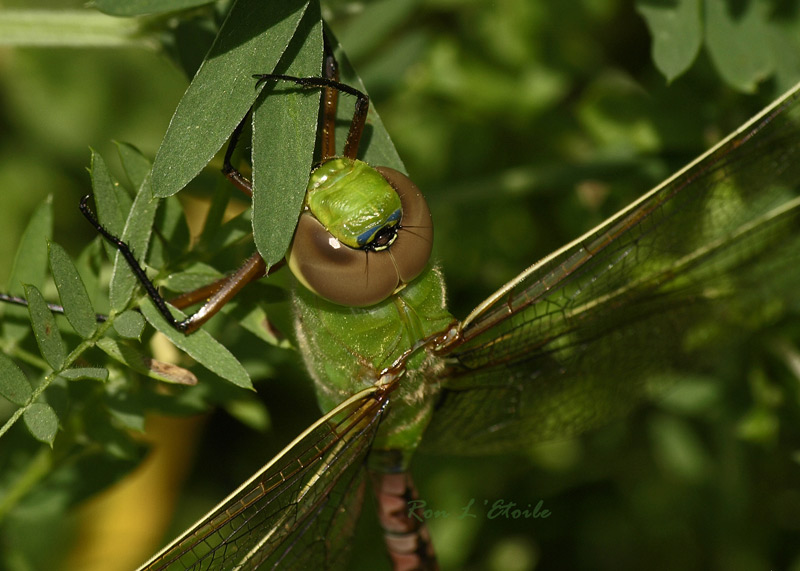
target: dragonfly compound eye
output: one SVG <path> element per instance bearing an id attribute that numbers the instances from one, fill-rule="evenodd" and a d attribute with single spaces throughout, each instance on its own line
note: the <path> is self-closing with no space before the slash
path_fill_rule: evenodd
<path id="1" fill-rule="evenodd" d="M 431 252 L 433 236 L 432 220 L 426 201 L 415 184 L 401 172 L 387 167 L 372 168 L 362 162 L 345 159 L 333 159 L 322 164 L 312 175 L 307 200 L 308 207 L 300 217 L 287 257 L 290 270 L 308 289 L 328 300 L 341 305 L 362 307 L 377 304 L 420 275 L 427 265 Z M 378 201 L 378 206 L 367 200 L 350 200 L 349 207 L 355 222 L 326 201 L 316 200 L 315 191 L 322 189 L 328 193 L 327 199 L 336 198 L 328 183 L 334 179 L 338 191 L 344 193 L 356 186 L 355 190 Z M 372 192 L 376 187 L 386 187 L 389 193 Z M 376 223 L 376 211 L 383 214 L 382 222 Z M 366 193 L 362 187 L 365 178 L 369 178 Z M 358 207 L 367 203 L 370 207 Z"/>

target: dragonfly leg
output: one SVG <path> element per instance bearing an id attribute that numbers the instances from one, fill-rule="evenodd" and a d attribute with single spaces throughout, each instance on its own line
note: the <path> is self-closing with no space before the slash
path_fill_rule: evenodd
<path id="1" fill-rule="evenodd" d="M 248 196 L 252 198 L 252 183 L 237 169 L 232 164 L 231 159 L 237 145 L 243 129 L 250 116 L 250 110 L 248 112 L 235 129 L 231 135 L 225 155 L 222 170 L 223 174 L 240 190 Z"/>
<path id="2" fill-rule="evenodd" d="M 206 298 L 205 303 L 194 313 L 180 323 L 182 331 L 188 334 L 196 330 L 212 317 L 245 286 L 250 282 L 265 276 L 273 270 L 283 266 L 283 261 L 271 267 L 268 273 L 265 262 L 259 253 L 255 251 L 236 272 L 209 285 L 181 295 L 170 302 L 178 308 L 187 307 Z M 204 298 L 206 293 L 211 293 L 210 297 Z"/>
<path id="3" fill-rule="evenodd" d="M 322 112 L 321 147 L 321 160 L 324 161 L 336 155 L 335 134 L 336 115 L 338 102 L 338 90 L 326 87 L 323 91 Z M 324 50 L 325 56 L 323 62 L 323 73 L 325 78 L 333 81 L 338 82 L 339 78 L 338 62 L 336 60 L 329 42 L 327 35 L 324 35 Z"/>
<path id="4" fill-rule="evenodd" d="M 292 82 L 304 88 L 321 88 L 327 91 L 333 90 L 351 95 L 356 98 L 355 110 L 346 141 L 343 156 L 353 159 L 357 158 L 359 144 L 365 126 L 369 105 L 369 97 L 359 90 L 328 77 L 298 77 L 279 74 L 256 74 L 252 76 L 257 79 L 259 83 L 266 81 L 287 81 Z M 326 108 L 323 115 L 324 119 L 330 118 L 333 123 L 335 112 L 335 106 L 331 111 L 327 107 L 328 100 L 326 96 L 325 101 Z"/>
<path id="5" fill-rule="evenodd" d="M 438 570 L 438 565 L 429 533 L 423 517 L 409 509 L 418 499 L 418 495 L 409 472 L 387 473 L 371 471 L 373 486 L 377 499 L 380 523 L 384 529 L 384 537 L 395 571 L 426 570 Z"/>
<path id="6" fill-rule="evenodd" d="M 257 251 L 233 274 L 214 283 L 179 297 L 178 305 L 183 308 L 203 299 L 202 295 L 209 295 L 205 303 L 193 314 L 182 320 L 175 319 L 168 308 L 167 303 L 134 256 L 130 248 L 124 241 L 110 233 L 106 228 L 101 225 L 88 205 L 89 194 L 81 199 L 80 210 L 98 232 L 116 248 L 124 258 L 161 314 L 174 329 L 186 333 L 191 333 L 212 317 L 248 283 L 266 275 L 266 264 Z"/>

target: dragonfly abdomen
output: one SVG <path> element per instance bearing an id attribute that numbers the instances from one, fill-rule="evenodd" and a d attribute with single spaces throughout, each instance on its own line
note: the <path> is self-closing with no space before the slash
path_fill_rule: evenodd
<path id="1" fill-rule="evenodd" d="M 384 531 L 384 538 L 395 571 L 427 570 L 438 570 L 438 566 L 429 532 L 422 515 L 409 509 L 419 498 L 410 473 L 406 471 L 390 473 L 371 469 L 370 474 L 377 501 L 379 519 Z M 372 450 L 370 461 L 371 465 L 377 456 L 392 455 L 392 451 Z"/>

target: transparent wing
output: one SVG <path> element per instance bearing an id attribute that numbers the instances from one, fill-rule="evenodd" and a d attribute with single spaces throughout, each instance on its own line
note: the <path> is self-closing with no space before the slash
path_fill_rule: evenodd
<path id="1" fill-rule="evenodd" d="M 387 401 L 384 393 L 372 388 L 357 394 L 326 415 L 302 434 L 280 454 L 202 519 L 140 569 L 145 570 L 334 569 L 345 567 L 348 542 L 359 514 L 364 491 L 365 475 L 364 459 L 369 449 Z"/>
<path id="2" fill-rule="evenodd" d="M 444 391 L 424 444 L 429 448 L 479 453 L 517 448 L 523 443 L 575 434 L 617 416 L 682 373 L 704 369 L 716 345 L 771 320 L 799 301 L 800 287 L 800 113 L 798 86 L 703 156 L 603 224 L 526 270 L 478 307 L 462 324 L 461 335 L 450 347 Z"/>

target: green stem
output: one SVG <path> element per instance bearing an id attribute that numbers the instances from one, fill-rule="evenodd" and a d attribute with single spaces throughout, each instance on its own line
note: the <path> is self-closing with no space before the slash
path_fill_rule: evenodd
<path id="1" fill-rule="evenodd" d="M 62 369 L 51 373 L 35 388 L 26 404 L 17 409 L 13 414 L 0 429 L 0 438 L 4 435 L 16 422 L 24 413 L 30 405 L 36 402 L 41 394 L 46 390 L 57 376 L 59 372 L 71 366 L 85 350 L 94 346 L 97 342 L 113 324 L 113 319 L 114 315 L 110 315 L 108 320 L 100 325 L 94 335 L 90 338 L 82 341 L 65 359 Z"/>
<path id="2" fill-rule="evenodd" d="M 36 10 L 0 10 L 0 45 L 24 47 L 136 47 L 158 48 L 157 40 L 148 32 L 147 20 L 138 18 L 118 18 L 88 10 L 70 10 L 58 11 Z"/>

